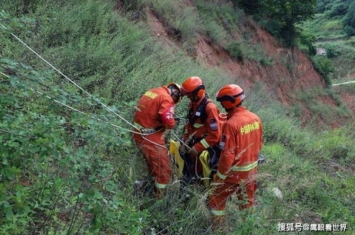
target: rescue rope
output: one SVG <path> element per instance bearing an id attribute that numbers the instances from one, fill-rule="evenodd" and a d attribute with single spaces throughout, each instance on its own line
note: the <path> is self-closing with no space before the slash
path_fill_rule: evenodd
<path id="1" fill-rule="evenodd" d="M 159 144 L 146 138 L 145 136 L 152 134 L 154 133 L 147 133 L 138 132 L 122 127 L 112 123 L 106 121 L 94 116 L 84 112 L 80 110 L 63 103 L 47 95 L 43 94 L 43 93 L 32 88 L 27 86 L 27 88 L 38 94 L 43 95 L 47 98 L 54 101 L 59 104 L 64 106 L 70 109 L 71 110 L 78 112 L 86 116 L 88 116 L 98 121 L 103 122 L 112 126 L 116 128 L 119 128 L 128 132 L 129 132 L 141 135 L 144 140 L 160 147 L 165 148 L 167 149 L 168 148 L 164 145 Z M 0 74 L 8 78 L 10 78 L 9 76 L 1 72 L 0 73 Z"/>
<path id="2" fill-rule="evenodd" d="M 181 139 L 174 133 L 176 132 L 172 132 L 173 136 L 181 143 L 179 144 L 182 144 L 189 149 L 191 149 L 191 147 L 189 146 Z"/>
<path id="3" fill-rule="evenodd" d="M 67 76 L 58 69 L 53 65 L 45 59 L 39 54 L 29 46 L 22 40 L 14 34 L 10 32 L 11 37 L 12 36 L 24 46 L 28 49 L 43 61 L 53 69 L 59 73 L 61 75 L 75 86 L 82 91 L 91 98 L 97 102 L 101 105 L 107 110 L 113 113 L 118 117 L 120 118 L 128 124 L 134 127 L 132 124 L 120 115 L 110 108 L 105 104 L 96 98 L 87 91 L 81 87 Z M 6 30 L 8 30 L 5 26 L 0 23 L 1 26 Z"/>
<path id="4" fill-rule="evenodd" d="M 176 139 L 181 143 L 179 144 L 182 144 L 189 150 L 192 148 L 189 146 L 181 139 L 174 133 L 176 132 L 172 132 L 172 133 Z M 197 166 L 198 168 L 197 163 L 198 162 L 196 159 L 195 164 L 195 168 L 194 166 L 195 170 L 194 168 L 195 172 L 195 175 L 198 175 L 197 170 Z M 194 132 L 193 134 L 195 134 Z"/>
<path id="5" fill-rule="evenodd" d="M 104 107 L 106 110 L 111 112 L 121 119 L 129 125 L 134 128 L 136 128 L 136 127 L 123 117 L 110 108 L 105 104 L 96 98 L 87 91 L 81 87 L 49 62 L 38 53 L 29 46 L 22 40 L 14 34 L 10 32 L 11 37 L 12 36 L 24 46 L 28 49 L 48 65 L 53 69 L 56 71 L 75 86 L 80 90 L 84 92 L 84 93 Z M 106 122 L 107 123 L 115 127 L 117 127 L 126 130 L 130 132 L 139 134 L 147 141 L 161 147 L 167 148 L 167 147 L 154 142 L 144 137 L 145 135 L 149 135 L 153 133 L 147 134 L 145 134 L 141 132 L 137 132 L 121 127 L 97 118 L 92 116 L 90 117 L 92 117 L 100 121 Z M 56 102 L 69 108 L 72 110 L 79 112 L 85 115 L 90 116 L 90 115 L 87 114 L 68 105 L 62 103 L 56 100 L 55 99 Z M 6 30 L 8 30 L 4 25 L 0 23 L 0 27 L 1 26 Z M 46 95 L 47 98 L 51 99 L 53 99 L 48 96 Z M 0 73 L 2 74 L 8 77 L 6 74 Z"/>
<path id="6" fill-rule="evenodd" d="M 147 137 L 142 136 L 142 138 L 146 141 L 151 143 L 155 145 L 163 148 L 168 149 L 168 147 L 164 145 L 159 144 L 146 138 Z M 142 133 L 137 133 L 140 134 Z M 141 146 L 143 145 L 142 143 Z"/>
<path id="7" fill-rule="evenodd" d="M 128 132 L 136 133 L 142 135 L 147 135 L 149 134 L 144 134 L 140 132 L 133 131 L 131 130 L 117 125 L 101 119 L 92 115 L 89 114 L 82 111 L 57 100 L 47 95 L 28 86 L 26 86 L 26 87 L 34 92 L 39 94 L 42 95 L 48 99 L 52 100 L 57 103 L 69 109 L 82 114 L 86 116 L 88 116 L 101 122 L 103 122 L 117 128 L 119 128 Z M 0 74 L 8 78 L 11 78 L 8 75 L 1 72 L 0 73 Z M 18 81 L 17 83 L 19 83 Z"/>

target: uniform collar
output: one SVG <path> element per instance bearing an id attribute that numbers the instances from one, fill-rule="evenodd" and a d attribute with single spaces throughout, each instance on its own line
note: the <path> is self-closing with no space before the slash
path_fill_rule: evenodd
<path id="1" fill-rule="evenodd" d="M 170 96 L 170 92 L 171 92 L 169 88 L 166 86 L 162 86 L 167 92 Z"/>
<path id="2" fill-rule="evenodd" d="M 236 107 L 231 110 L 227 113 L 227 119 L 231 118 L 234 114 L 241 111 L 246 110 L 246 107 L 244 106 L 238 106 L 240 107 Z"/>
<path id="3" fill-rule="evenodd" d="M 206 97 L 204 96 L 202 97 L 196 102 L 192 102 L 193 104 L 198 106 L 198 104 L 199 106 L 204 99 Z"/>

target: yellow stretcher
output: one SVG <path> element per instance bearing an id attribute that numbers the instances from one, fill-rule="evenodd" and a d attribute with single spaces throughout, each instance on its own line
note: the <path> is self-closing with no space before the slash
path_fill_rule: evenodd
<path id="1" fill-rule="evenodd" d="M 184 164 L 185 164 L 183 159 L 181 156 L 179 151 L 180 143 L 176 141 L 172 140 L 170 140 L 169 154 L 173 157 L 173 160 L 177 168 L 177 176 L 182 178 L 183 174 Z M 202 165 L 203 173 L 203 179 L 202 179 L 206 187 L 210 186 L 209 185 L 210 179 L 211 169 L 208 163 L 209 159 L 209 152 L 206 150 L 200 154 L 199 159 Z"/>
<path id="2" fill-rule="evenodd" d="M 177 175 L 178 177 L 182 177 L 183 175 L 184 161 L 180 155 L 179 151 L 180 143 L 175 141 L 171 139 L 170 140 L 169 153 L 173 158 L 173 160 L 177 168 Z"/>

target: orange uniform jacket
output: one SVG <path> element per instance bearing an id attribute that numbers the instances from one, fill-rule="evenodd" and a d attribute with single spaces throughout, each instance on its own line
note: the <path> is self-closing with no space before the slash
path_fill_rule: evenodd
<path id="1" fill-rule="evenodd" d="M 203 124 L 201 119 L 199 118 L 196 119 L 193 128 L 189 123 L 185 125 L 184 141 L 186 141 L 192 133 L 197 132 L 193 136 L 197 137 L 202 139 L 194 145 L 195 149 L 199 153 L 206 149 L 215 145 L 219 143 L 221 132 L 221 123 L 219 119 L 219 111 L 216 105 L 208 98 L 207 103 L 205 108 L 206 116 L 206 120 Z M 195 114 L 198 107 L 203 100 L 203 97 L 196 103 L 190 101 L 189 107 L 189 111 L 192 107 L 193 114 Z"/>
<path id="2" fill-rule="evenodd" d="M 166 188 L 172 176 L 172 170 L 170 161 L 168 156 L 168 152 L 165 146 L 164 129 L 173 129 L 175 125 L 174 114 L 174 102 L 167 87 L 163 86 L 164 87 L 155 88 L 148 90 L 139 100 L 137 106 L 137 110 L 134 115 L 134 122 L 140 126 L 147 129 L 156 128 L 160 130 L 147 135 L 140 134 L 137 129 L 133 136 L 135 142 L 140 149 L 142 151 L 147 164 L 149 173 L 155 180 L 156 189 L 162 189 Z M 158 127 L 164 127 L 161 129 Z M 158 196 L 159 190 L 157 192 Z"/>
<path id="3" fill-rule="evenodd" d="M 222 150 L 217 169 L 217 174 L 221 179 L 225 179 L 231 171 L 247 171 L 257 167 L 258 157 L 263 142 L 262 133 L 262 123 L 260 118 L 255 114 L 249 111 L 243 106 L 236 108 L 232 113 L 228 113 L 227 120 L 223 126 L 221 141 L 219 146 Z"/>
<path id="4" fill-rule="evenodd" d="M 173 129 L 175 125 L 174 114 L 174 101 L 170 95 L 167 87 L 163 86 L 164 87 L 160 87 L 148 90 L 140 99 L 137 106 L 137 110 L 134 115 L 134 121 L 141 126 L 147 128 L 153 128 L 161 126 L 167 129 Z"/>

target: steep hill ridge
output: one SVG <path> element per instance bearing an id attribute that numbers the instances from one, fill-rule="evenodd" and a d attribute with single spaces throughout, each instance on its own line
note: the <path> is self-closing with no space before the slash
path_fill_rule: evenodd
<path id="1" fill-rule="evenodd" d="M 236 29 L 232 36 L 236 39 L 243 38 L 241 34 L 246 33 L 251 34 L 253 43 L 261 46 L 271 61 L 271 65 L 263 65 L 259 62 L 246 59 L 240 60 L 233 58 L 227 50 L 207 36 L 200 34 L 196 34 L 195 57 L 197 61 L 210 67 L 217 67 L 223 70 L 230 76 L 236 79 L 236 81 L 247 89 L 251 89 L 257 83 L 262 83 L 264 91 L 281 102 L 286 108 L 297 109 L 298 115 L 302 124 L 308 124 L 311 122 L 324 124 L 335 128 L 341 126 L 350 117 L 343 117 L 339 115 L 335 111 L 340 104 L 330 95 L 326 91 L 326 85 L 321 75 L 316 71 L 307 55 L 297 48 L 284 48 L 267 32 L 246 16 L 243 16 L 243 27 L 242 31 Z M 146 7 L 145 12 L 146 18 L 146 22 L 151 29 L 157 40 L 164 42 L 168 46 L 178 50 L 180 43 L 179 35 L 170 27 L 158 13 Z M 331 118 L 326 118 L 319 116 L 315 116 L 307 104 L 307 100 L 299 98 L 301 94 L 311 94 L 312 100 L 318 105 L 326 107 L 334 111 Z M 194 5 L 191 1 L 187 1 L 186 5 L 190 7 Z M 348 105 L 348 109 L 353 112 L 354 108 Z"/>

